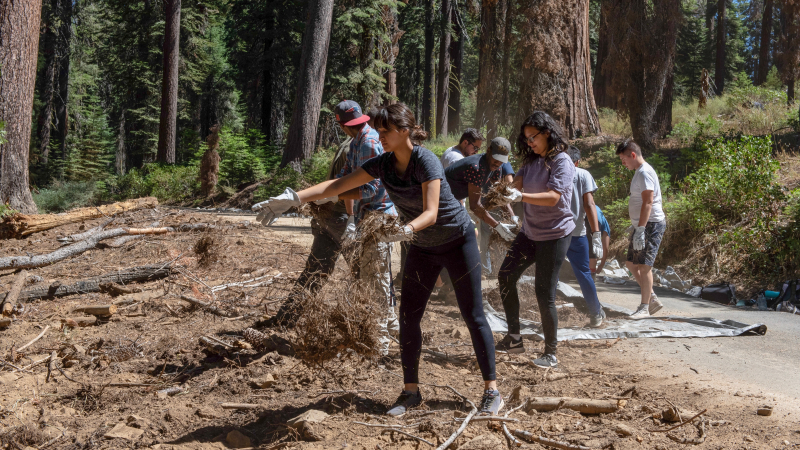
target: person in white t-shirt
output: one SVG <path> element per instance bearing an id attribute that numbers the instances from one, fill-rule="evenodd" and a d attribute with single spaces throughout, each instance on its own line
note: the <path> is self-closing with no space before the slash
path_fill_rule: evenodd
<path id="1" fill-rule="evenodd" d="M 658 176 L 653 167 L 644 160 L 640 148 L 632 139 L 628 139 L 617 147 L 616 152 L 622 163 L 627 169 L 635 171 L 631 184 L 629 204 L 629 214 L 632 224 L 632 232 L 628 249 L 626 265 L 633 274 L 641 289 L 641 304 L 629 318 L 640 319 L 649 317 L 664 307 L 652 290 L 653 284 L 652 268 L 662 239 L 666 229 L 666 219 L 662 206 L 662 196 Z"/>
<path id="2" fill-rule="evenodd" d="M 467 128 L 463 132 L 458 144 L 447 149 L 443 154 L 440 160 L 444 169 L 446 169 L 453 163 L 466 157 L 477 153 L 480 149 L 484 140 L 484 138 L 479 131 L 473 128 Z"/>

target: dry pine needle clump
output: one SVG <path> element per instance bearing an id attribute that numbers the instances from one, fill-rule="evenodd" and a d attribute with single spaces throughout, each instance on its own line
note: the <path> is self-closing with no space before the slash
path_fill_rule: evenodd
<path id="1" fill-rule="evenodd" d="M 347 239 L 344 243 L 343 254 L 353 267 L 357 267 L 363 256 L 364 250 L 370 246 L 375 245 L 387 236 L 400 232 L 404 225 L 399 218 L 395 216 L 391 216 L 378 212 L 370 212 L 365 215 L 358 225 L 358 229 L 356 239 Z"/>
<path id="2" fill-rule="evenodd" d="M 509 203 L 505 198 L 511 194 L 512 183 L 502 180 L 492 186 L 487 194 L 483 196 L 482 203 L 487 212 L 506 205 Z"/>

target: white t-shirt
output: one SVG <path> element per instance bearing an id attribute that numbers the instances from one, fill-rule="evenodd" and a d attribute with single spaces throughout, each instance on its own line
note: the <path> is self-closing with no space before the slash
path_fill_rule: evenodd
<path id="1" fill-rule="evenodd" d="M 662 208 L 662 196 L 658 176 L 652 166 L 645 162 L 636 170 L 631 183 L 629 205 L 629 214 L 633 225 L 638 226 L 642 206 L 643 202 L 642 197 L 642 192 L 649 190 L 653 190 L 653 204 L 648 222 L 661 222 L 666 218 Z"/>
<path id="2" fill-rule="evenodd" d="M 455 162 L 464 158 L 464 155 L 454 146 L 447 149 L 443 154 L 440 160 L 442 165 L 444 169 L 446 169 Z"/>
<path id="3" fill-rule="evenodd" d="M 587 234 L 585 227 L 585 221 L 586 213 L 584 207 L 583 196 L 587 193 L 594 193 L 598 188 L 594 179 L 588 171 L 577 167 L 574 178 L 574 187 L 573 187 L 571 204 L 570 208 L 572 212 L 576 227 L 572 233 L 572 236 L 583 236 Z"/>

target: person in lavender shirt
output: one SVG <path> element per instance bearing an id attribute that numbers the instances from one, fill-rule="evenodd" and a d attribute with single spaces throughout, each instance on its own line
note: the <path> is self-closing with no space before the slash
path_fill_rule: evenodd
<path id="1" fill-rule="evenodd" d="M 523 202 L 522 230 L 516 237 L 506 255 L 498 274 L 499 286 L 508 326 L 508 333 L 496 346 L 496 350 L 511 353 L 523 353 L 524 348 L 520 330 L 519 312 L 520 307 L 517 282 L 525 270 L 535 263 L 535 292 L 540 313 L 545 344 L 544 354 L 533 361 L 534 365 L 545 368 L 556 367 L 557 328 L 558 322 L 555 300 L 559 271 L 571 242 L 571 235 L 575 227 L 571 206 L 575 167 L 566 151 L 568 147 L 561 127 L 547 114 L 541 111 L 535 111 L 522 124 L 517 144 L 517 154 L 522 161 L 522 166 L 514 178 L 512 191 L 506 200 L 510 202 Z"/>

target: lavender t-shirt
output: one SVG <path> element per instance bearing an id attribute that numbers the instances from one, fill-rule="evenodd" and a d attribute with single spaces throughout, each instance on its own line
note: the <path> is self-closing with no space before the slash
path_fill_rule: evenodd
<path id="1" fill-rule="evenodd" d="M 524 212 L 523 231 L 528 238 L 535 241 L 544 241 L 557 239 L 570 235 L 575 227 L 571 206 L 571 202 L 575 167 L 567 153 L 562 152 L 546 163 L 544 158 L 536 158 L 534 162 L 523 166 L 518 172 L 516 176 L 522 178 L 523 193 L 540 193 L 553 190 L 562 194 L 556 206 L 541 206 L 523 202 Z"/>

